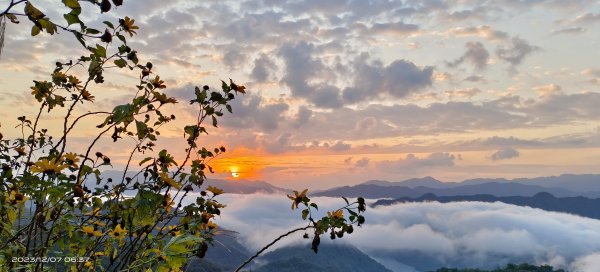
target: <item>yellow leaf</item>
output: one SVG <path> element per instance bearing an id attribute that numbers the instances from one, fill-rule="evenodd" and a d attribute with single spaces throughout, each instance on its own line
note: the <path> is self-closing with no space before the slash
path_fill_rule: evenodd
<path id="1" fill-rule="evenodd" d="M 181 189 L 182 185 L 176 181 L 167 175 L 169 174 L 165 172 L 163 172 L 159 174 L 160 178 L 166 183 L 171 186 L 177 189 Z"/>
<path id="2" fill-rule="evenodd" d="M 208 186 L 208 188 L 206 190 L 212 193 L 216 196 L 217 195 L 223 194 L 224 192 L 224 190 L 218 188 L 213 186 Z"/>

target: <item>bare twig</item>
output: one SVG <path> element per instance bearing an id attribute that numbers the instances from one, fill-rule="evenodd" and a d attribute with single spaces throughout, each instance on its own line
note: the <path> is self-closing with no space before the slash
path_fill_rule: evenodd
<path id="1" fill-rule="evenodd" d="M 299 231 L 306 230 L 312 228 L 314 228 L 314 226 L 310 225 L 309 226 L 298 228 L 290 231 L 280 236 L 264 247 L 260 250 L 254 255 L 248 259 L 238 267 L 235 271 L 235 272 L 239 272 L 244 267 L 270 247 L 274 245 L 276 243 L 283 238 L 292 234 Z"/>

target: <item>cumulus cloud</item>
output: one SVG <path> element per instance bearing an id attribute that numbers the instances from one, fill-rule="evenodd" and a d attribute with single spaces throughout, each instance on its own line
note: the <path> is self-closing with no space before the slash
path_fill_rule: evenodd
<path id="1" fill-rule="evenodd" d="M 369 158 L 365 157 L 363 157 L 363 158 L 355 162 L 355 167 L 365 167 L 369 164 L 370 160 Z"/>
<path id="2" fill-rule="evenodd" d="M 457 156 L 449 153 L 439 152 L 434 152 L 423 158 L 419 158 L 414 154 L 409 154 L 403 159 L 398 160 L 394 161 L 382 161 L 376 164 L 383 170 L 390 172 L 400 172 L 416 170 L 422 168 L 445 167 L 451 167 L 455 165 L 455 161 L 457 160 Z"/>
<path id="3" fill-rule="evenodd" d="M 506 32 L 495 30 L 490 26 L 486 25 L 483 25 L 475 27 L 465 27 L 467 28 L 459 27 L 451 29 L 446 33 L 453 36 L 464 37 L 472 36 L 481 37 L 490 40 L 503 40 L 508 39 L 509 35 Z"/>
<path id="4" fill-rule="evenodd" d="M 291 142 L 292 134 L 290 133 L 283 133 L 280 135 L 273 141 L 269 139 L 259 139 L 259 140 L 266 150 L 267 151 L 274 154 L 283 153 L 287 151 L 290 151 L 295 148 L 293 147 Z"/>
<path id="5" fill-rule="evenodd" d="M 516 66 L 522 63 L 522 62 L 527 56 L 536 51 L 540 49 L 539 48 L 530 44 L 524 39 L 517 37 L 513 37 L 511 40 L 510 45 L 506 47 L 499 47 L 496 51 L 496 55 L 501 59 L 507 62 L 513 66 Z"/>
<path id="6" fill-rule="evenodd" d="M 600 221 L 572 215 L 501 203 L 461 202 L 441 204 L 436 202 L 406 203 L 367 209 L 367 223 L 347 237 L 332 242 L 339 243 L 350 243 L 394 270 L 401 271 L 394 263 L 401 263 L 422 270 L 432 270 L 442 266 L 453 267 L 475 267 L 491 269 L 510 263 L 526 262 L 536 264 L 548 264 L 561 268 L 575 267 L 581 271 L 586 271 L 598 264 L 600 248 Z M 217 219 L 219 224 L 227 228 L 240 232 L 240 237 L 246 246 L 257 250 L 279 235 L 300 226 L 299 213 L 290 212 L 288 199 L 281 195 L 224 195 L 227 212 Z M 318 216 L 343 204 L 342 200 L 330 198 L 314 198 L 320 207 Z M 299 234 L 285 239 L 278 246 L 303 243 L 309 251 L 308 243 Z"/>
<path id="7" fill-rule="evenodd" d="M 448 66 L 454 68 L 465 62 L 471 63 L 474 67 L 478 69 L 482 69 L 486 68 L 488 62 L 490 57 L 489 53 L 483 44 L 479 42 L 466 42 L 465 46 L 467 50 L 462 56 L 455 60 L 447 63 Z"/>
<path id="8" fill-rule="evenodd" d="M 513 158 L 520 156 L 520 152 L 517 150 L 513 148 L 509 147 L 505 147 L 493 153 L 490 157 L 490 159 L 494 161 L 505 160 Z"/>
<path id="9" fill-rule="evenodd" d="M 279 54 L 283 59 L 285 63 L 285 74 L 282 79 L 282 82 L 288 86 L 292 90 L 292 95 L 305 98 L 310 96 L 313 92 L 313 88 L 309 86 L 308 81 L 323 69 L 323 65 L 320 61 L 313 58 L 312 54 L 315 49 L 314 45 L 306 42 L 300 42 L 296 44 L 286 44 L 280 48 Z"/>
<path id="10" fill-rule="evenodd" d="M 250 75 L 251 77 L 259 82 L 264 82 L 272 78 L 273 71 L 276 71 L 276 65 L 272 59 L 268 55 L 263 53 L 259 57 L 254 60 L 254 67 Z"/>
<path id="11" fill-rule="evenodd" d="M 330 149 L 330 150 L 338 152 L 345 151 L 351 148 L 351 145 L 343 142 L 344 141 L 336 141 L 335 144 L 334 144 L 329 147 Z"/>
<path id="12" fill-rule="evenodd" d="M 247 128 L 258 129 L 262 131 L 271 132 L 279 128 L 280 124 L 284 120 L 284 115 L 288 112 L 289 107 L 287 103 L 280 101 L 272 103 L 267 103 L 261 96 L 252 94 L 239 97 L 236 99 L 230 102 L 234 111 L 234 118 L 224 118 L 222 122 L 224 126 L 235 128 Z"/>
<path id="13" fill-rule="evenodd" d="M 418 67 L 412 62 L 403 59 L 394 61 L 387 66 L 379 61 L 368 63 L 364 55 L 355 61 L 354 72 L 354 83 L 351 87 L 345 88 L 342 95 L 344 100 L 350 103 L 355 103 L 368 98 L 376 97 L 383 94 L 398 98 L 403 98 L 409 95 L 423 90 L 433 84 L 433 67 Z"/>
<path id="14" fill-rule="evenodd" d="M 533 90 L 537 92 L 540 97 L 545 98 L 552 95 L 559 93 L 562 89 L 559 85 L 553 84 L 547 84 L 549 85 L 545 85 L 537 86 L 533 87 Z"/>
<path id="15" fill-rule="evenodd" d="M 295 127 L 301 127 L 305 125 L 309 122 L 313 115 L 313 111 L 309 109 L 309 108 L 305 106 L 304 106 L 299 107 L 299 108 L 294 121 L 293 122 Z"/>

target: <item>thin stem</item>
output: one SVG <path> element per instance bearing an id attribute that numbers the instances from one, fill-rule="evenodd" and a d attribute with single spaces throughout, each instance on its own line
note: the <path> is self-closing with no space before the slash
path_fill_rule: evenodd
<path id="1" fill-rule="evenodd" d="M 25 166 L 25 170 L 27 170 L 29 166 L 29 163 L 31 160 L 32 155 L 34 150 L 35 144 L 35 136 L 37 128 L 38 123 L 42 112 L 46 104 L 44 101 L 40 107 L 39 111 L 36 117 L 34 125 L 32 129 L 32 137 L 30 147 L 30 151 L 28 155 L 27 162 Z"/>
<path id="2" fill-rule="evenodd" d="M 20 0 L 15 2 L 14 0 L 11 0 L 11 2 L 7 8 L 6 8 L 4 12 L 0 13 L 0 16 L 2 16 L 9 13 L 10 9 L 15 6 L 23 2 L 25 2 L 28 0 Z"/>
<path id="3" fill-rule="evenodd" d="M 254 255 L 248 259 L 238 267 L 235 271 L 235 272 L 239 272 L 244 267 L 270 247 L 274 245 L 276 243 L 283 238 L 292 234 L 299 231 L 310 229 L 315 227 L 311 225 L 304 227 L 295 229 L 288 232 L 280 236 L 264 247 L 260 250 Z"/>

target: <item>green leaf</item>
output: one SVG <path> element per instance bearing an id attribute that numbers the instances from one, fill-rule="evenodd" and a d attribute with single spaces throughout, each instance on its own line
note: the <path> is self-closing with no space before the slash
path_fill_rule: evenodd
<path id="1" fill-rule="evenodd" d="M 159 194 L 149 191 L 140 190 L 133 200 L 134 215 L 133 222 L 134 225 L 144 225 L 153 224 L 157 216 L 155 212 L 156 207 L 163 201 L 163 196 Z"/>
<path id="2" fill-rule="evenodd" d="M 226 104 L 226 108 L 231 114 L 232 112 L 232 106 L 228 104 L 227 106 Z"/>
<path id="3" fill-rule="evenodd" d="M 214 127 L 217 127 L 218 121 L 217 123 L 217 118 L 215 116 L 211 116 L 212 118 L 212 123 Z"/>
<path id="4" fill-rule="evenodd" d="M 114 26 L 111 22 L 107 21 L 103 21 L 103 23 L 107 26 L 112 29 L 114 29 Z"/>
<path id="5" fill-rule="evenodd" d="M 120 68 L 122 68 L 126 66 L 127 66 L 127 62 L 123 59 L 118 59 L 114 61 L 114 64 Z"/>
<path id="6" fill-rule="evenodd" d="M 178 255 L 187 252 L 189 246 L 196 245 L 204 241 L 203 238 L 192 235 L 187 234 L 187 235 L 176 236 L 170 239 L 170 240 L 165 247 L 163 251 L 167 256 Z"/>
<path id="7" fill-rule="evenodd" d="M 308 209 L 304 209 L 302 212 L 302 219 L 305 220 L 306 220 L 309 214 L 309 210 Z"/>
<path id="8" fill-rule="evenodd" d="M 124 36 L 118 33 L 116 35 L 118 39 L 122 41 L 124 43 L 126 43 L 126 40 Z"/>
<path id="9" fill-rule="evenodd" d="M 346 209 L 349 213 L 350 214 L 353 216 L 358 216 L 358 214 L 350 209 L 346 208 Z"/>
<path id="10" fill-rule="evenodd" d="M 143 139 L 148 132 L 148 127 L 145 123 L 140 121 L 136 121 L 136 123 L 137 135 L 139 140 Z"/>
<path id="11" fill-rule="evenodd" d="M 100 34 L 101 32 L 101 31 L 91 28 L 87 28 L 86 30 L 86 34 L 92 34 L 92 35 L 96 34 Z"/>
<path id="12" fill-rule="evenodd" d="M 79 4 L 78 0 L 64 0 L 62 1 L 65 5 L 66 6 L 72 9 L 76 8 L 80 8 L 80 4 Z"/>
<path id="13" fill-rule="evenodd" d="M 141 160 L 139 164 L 140 166 L 149 161 L 153 159 L 152 157 L 148 157 L 144 158 L 142 161 Z"/>
<path id="14" fill-rule="evenodd" d="M 94 58 L 91 62 L 89 67 L 88 68 L 88 72 L 90 76 L 92 76 L 98 73 L 101 67 L 100 63 L 95 59 Z"/>
<path id="15" fill-rule="evenodd" d="M 35 21 L 39 20 L 45 17 L 45 16 L 42 12 L 32 5 L 30 1 L 27 1 L 24 10 L 25 14 L 31 19 L 29 20 Z"/>
<path id="16" fill-rule="evenodd" d="M 5 15 L 12 23 L 17 24 L 19 23 L 19 21 L 15 15 L 13 14 L 5 14 Z"/>
<path id="17" fill-rule="evenodd" d="M 346 197 L 342 197 L 344 201 L 345 201 L 347 205 L 349 205 L 349 201 Z"/>
<path id="18" fill-rule="evenodd" d="M 104 48 L 104 47 L 100 45 L 96 45 L 95 54 L 100 57 L 102 58 L 106 58 L 106 48 Z"/>
<path id="19" fill-rule="evenodd" d="M 39 34 L 41 31 L 41 29 L 34 25 L 32 28 L 31 32 L 31 36 L 35 36 Z"/>
<path id="20" fill-rule="evenodd" d="M 57 32 L 57 26 L 53 23 L 49 21 L 48 22 L 48 23 L 45 28 L 47 33 L 51 34 L 52 35 Z"/>
<path id="21" fill-rule="evenodd" d="M 318 209 L 318 208 L 317 204 L 313 203 L 311 203 L 310 206 L 316 209 L 317 211 Z"/>
<path id="22" fill-rule="evenodd" d="M 80 19 L 76 15 L 69 13 L 68 14 L 64 14 L 63 16 L 69 25 L 76 24 L 76 23 L 80 23 Z"/>

